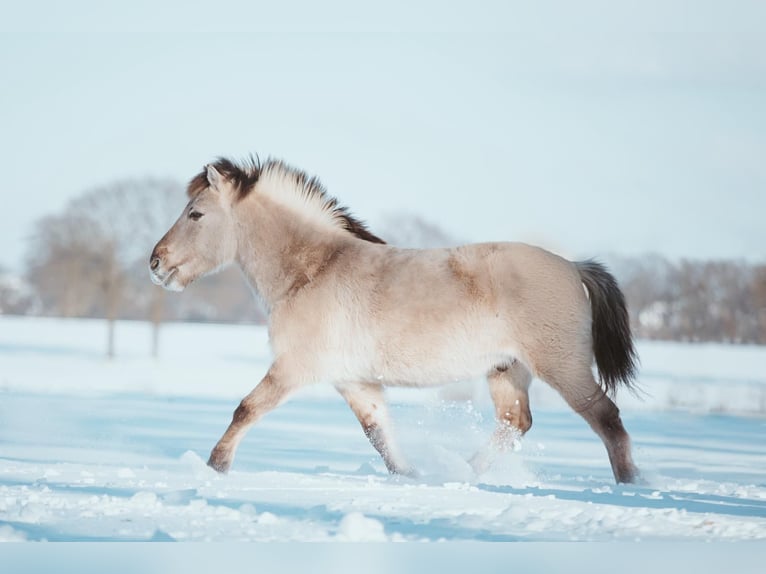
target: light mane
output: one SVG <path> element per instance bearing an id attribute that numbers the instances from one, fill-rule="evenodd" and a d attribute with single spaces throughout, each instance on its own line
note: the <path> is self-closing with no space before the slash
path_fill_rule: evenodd
<path id="1" fill-rule="evenodd" d="M 262 165 L 259 159 L 251 156 L 245 163 L 237 164 L 225 158 L 220 158 L 212 165 L 236 188 L 238 200 L 242 200 L 252 193 L 266 196 L 302 218 L 319 225 L 342 229 L 363 240 L 384 245 L 385 241 L 371 233 L 363 222 L 352 216 L 346 207 L 339 205 L 337 199 L 328 194 L 318 178 L 309 176 L 304 172 L 292 167 L 280 160 L 269 159 Z M 189 181 L 188 191 L 189 197 L 194 197 L 208 186 L 206 169 Z"/>

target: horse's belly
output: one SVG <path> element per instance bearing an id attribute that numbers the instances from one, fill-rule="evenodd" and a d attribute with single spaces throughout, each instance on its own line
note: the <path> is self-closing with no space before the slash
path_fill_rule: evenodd
<path id="1" fill-rule="evenodd" d="M 388 347 L 382 345 L 382 352 L 375 358 L 375 375 L 378 380 L 389 386 L 434 386 L 484 377 L 496 366 L 510 361 L 519 355 L 512 344 L 504 344 L 485 330 L 484 332 L 468 332 L 437 333 L 426 336 L 416 341 L 401 340 L 392 342 Z"/>
<path id="2" fill-rule="evenodd" d="M 343 321 L 341 315 L 318 337 L 305 341 L 300 359 L 310 371 L 312 380 L 336 383 L 345 381 L 358 382 L 377 382 L 389 386 L 434 386 L 483 377 L 495 367 L 519 357 L 516 343 L 510 336 L 507 324 L 492 315 L 478 316 L 447 314 L 434 324 L 425 327 L 411 323 L 397 322 L 361 325 L 353 321 Z"/>
<path id="3" fill-rule="evenodd" d="M 485 355 L 478 357 L 461 357 L 463 361 L 426 362 L 418 366 L 394 365 L 384 373 L 377 377 L 380 382 L 388 386 L 437 386 L 461 381 L 472 380 L 486 376 L 493 367 L 510 359 L 506 357 Z"/>

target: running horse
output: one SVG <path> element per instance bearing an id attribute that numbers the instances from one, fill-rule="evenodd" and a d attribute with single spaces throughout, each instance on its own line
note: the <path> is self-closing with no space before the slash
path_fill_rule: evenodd
<path id="1" fill-rule="evenodd" d="M 251 426 L 299 389 L 319 382 L 333 384 L 357 417 L 365 433 L 391 473 L 409 475 L 416 473 L 395 446 L 384 398 L 384 387 L 427 387 L 480 377 L 487 378 L 498 425 L 488 444 L 496 453 L 532 427 L 528 390 L 533 375 L 550 385 L 586 420 L 605 445 L 616 482 L 632 483 L 639 473 L 631 458 L 630 440 L 613 399 L 618 386 L 632 387 L 637 363 L 624 297 L 614 277 L 598 262 L 571 262 L 543 249 L 521 243 L 480 243 L 440 249 L 403 249 L 386 244 L 329 195 L 318 180 L 278 160 L 236 162 L 222 158 L 206 167 L 188 183 L 188 202 L 181 215 L 152 251 L 149 266 L 153 283 L 178 292 L 197 279 L 236 263 L 266 307 L 273 361 L 263 379 L 239 404 L 225 433 L 212 450 L 208 465 L 223 474 L 231 468 L 237 447 Z M 487 457 L 479 454 L 471 461 L 479 473 L 487 466 Z M 593 376 L 594 361 L 600 382 Z"/>

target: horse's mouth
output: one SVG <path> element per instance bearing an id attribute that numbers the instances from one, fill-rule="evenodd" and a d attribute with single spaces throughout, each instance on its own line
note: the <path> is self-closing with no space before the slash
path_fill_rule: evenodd
<path id="1" fill-rule="evenodd" d="M 152 271 L 150 275 L 153 283 L 167 289 L 171 288 L 170 283 L 177 273 L 178 269 L 177 267 L 173 267 L 164 277 L 157 273 Z"/>
<path id="2" fill-rule="evenodd" d="M 177 267 L 173 267 L 169 272 L 164 279 L 163 278 L 162 285 L 163 287 L 167 287 L 169 283 L 177 273 L 178 269 Z"/>

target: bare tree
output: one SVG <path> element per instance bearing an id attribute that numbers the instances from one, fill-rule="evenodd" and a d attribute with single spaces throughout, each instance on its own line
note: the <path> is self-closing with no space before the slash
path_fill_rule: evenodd
<path id="1" fill-rule="evenodd" d="M 159 327 L 162 321 L 162 292 L 147 281 L 146 261 L 153 243 L 169 227 L 185 200 L 180 186 L 174 182 L 148 179 L 116 182 L 90 191 L 70 202 L 61 214 L 45 218 L 36 223 L 28 258 L 28 276 L 43 297 L 43 301 L 65 316 L 104 316 L 107 320 L 107 356 L 114 356 L 114 332 L 116 319 L 120 317 L 127 300 L 146 300 L 145 311 L 154 325 L 152 351 L 157 355 Z M 140 268 L 143 276 L 142 282 L 128 280 L 131 274 L 137 274 Z"/>
<path id="2" fill-rule="evenodd" d="M 89 220 L 80 216 L 62 215 L 44 217 L 35 224 L 31 235 L 27 256 L 27 279 L 34 286 L 41 301 L 43 311 L 67 317 L 79 317 L 92 315 L 96 310 L 97 279 L 93 277 L 98 271 L 100 254 L 93 236 L 94 228 Z"/>
<path id="3" fill-rule="evenodd" d="M 105 304 L 105 314 L 109 326 L 108 355 L 113 357 L 114 325 L 125 299 L 126 276 L 132 269 L 135 274 L 141 269 L 141 274 L 146 277 L 146 262 L 151 247 L 158 238 L 171 224 L 185 200 L 180 185 L 171 181 L 147 179 L 120 181 L 94 190 L 74 200 L 70 205 L 72 212 L 87 214 L 98 226 L 97 235 L 103 238 L 102 252 L 103 256 L 102 287 Z M 162 304 L 165 297 L 161 290 L 145 281 L 141 289 L 152 292 L 147 310 L 152 326 L 152 355 L 157 357 L 159 345 L 159 330 L 163 319 Z"/>

